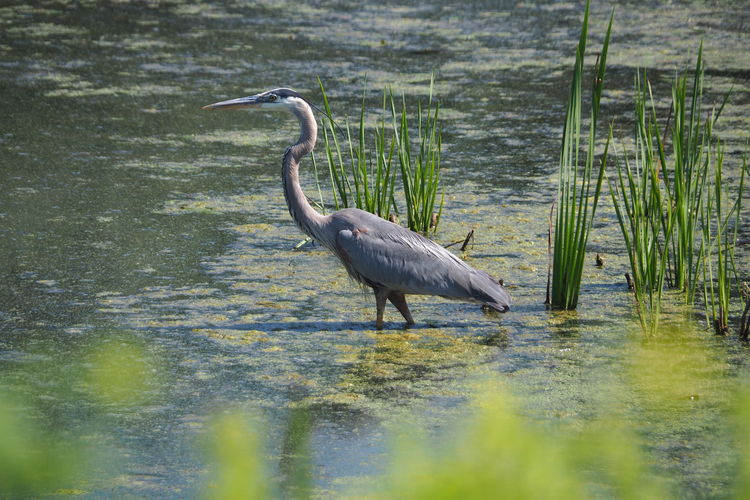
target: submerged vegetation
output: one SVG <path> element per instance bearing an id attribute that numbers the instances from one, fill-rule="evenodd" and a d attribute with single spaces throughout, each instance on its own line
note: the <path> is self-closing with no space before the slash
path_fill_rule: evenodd
<path id="1" fill-rule="evenodd" d="M 345 120 L 344 130 L 348 152 L 348 170 L 337 132 L 338 126 L 333 122 L 329 101 L 322 83 L 319 79 L 326 115 L 321 118 L 326 158 L 328 164 L 335 210 L 352 207 L 370 212 L 385 219 L 395 219 L 400 213 L 394 194 L 396 181 L 396 161 L 400 170 L 406 210 L 406 220 L 408 229 L 425 233 L 431 228 L 437 231 L 444 200 L 444 190 L 436 208 L 439 185 L 442 138 L 438 122 L 440 106 L 438 102 L 433 110 L 434 72 L 431 77 L 427 108 L 424 115 L 421 100 L 417 106 L 416 154 L 413 153 L 405 97 L 402 97 L 401 111 L 397 114 L 394 96 L 391 90 L 383 90 L 382 111 L 380 122 L 374 129 L 371 146 L 368 150 L 365 123 L 367 85 L 365 80 L 362 98 L 356 146 L 353 140 L 348 116 Z M 386 117 L 390 113 L 391 127 L 386 126 Z"/>

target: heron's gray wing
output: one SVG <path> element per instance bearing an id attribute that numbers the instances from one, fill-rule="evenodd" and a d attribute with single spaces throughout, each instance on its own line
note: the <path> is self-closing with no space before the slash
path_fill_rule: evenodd
<path id="1" fill-rule="evenodd" d="M 336 243 L 342 259 L 350 273 L 362 282 L 367 284 L 400 291 L 406 294 L 438 295 L 443 297 L 483 302 L 500 311 L 507 310 L 511 300 L 506 291 L 488 274 L 474 269 L 434 242 L 404 228 L 389 223 L 385 231 L 377 227 L 359 230 L 342 230 L 337 233 Z"/>

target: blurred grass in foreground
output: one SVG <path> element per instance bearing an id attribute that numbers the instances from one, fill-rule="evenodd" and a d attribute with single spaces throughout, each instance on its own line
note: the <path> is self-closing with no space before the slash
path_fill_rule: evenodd
<path id="1" fill-rule="evenodd" d="M 714 425 L 717 407 L 723 407 L 722 425 L 729 425 L 729 402 L 735 394 L 716 361 L 699 337 L 685 337 L 682 325 L 665 325 L 665 335 L 659 342 L 635 343 L 624 352 L 628 359 L 621 377 L 613 386 L 602 384 L 595 398 L 602 398 L 600 413 L 594 418 L 530 419 L 523 414 L 524 401 L 516 401 L 500 383 L 474 398 L 475 411 L 452 432 L 441 432 L 442 439 L 419 440 L 411 437 L 424 434 L 407 428 L 391 436 L 394 447 L 388 473 L 375 479 L 366 489 L 361 486 L 338 496 L 309 489 L 311 461 L 307 451 L 295 454 L 298 469 L 280 466 L 281 484 L 301 485 L 259 498 L 342 498 L 353 500 L 408 499 L 412 500 L 495 499 L 566 499 L 601 498 L 666 500 L 680 498 L 693 480 L 706 481 L 706 469 L 711 470 L 713 484 L 722 483 L 728 490 L 736 482 L 736 491 L 722 498 L 745 498 L 750 489 L 745 470 L 750 471 L 750 455 L 743 444 L 750 441 L 750 390 L 741 391 L 741 403 L 736 413 L 738 425 L 726 431 L 734 437 L 725 448 L 717 449 L 716 430 L 707 430 Z M 679 460 L 685 449 L 702 450 L 703 456 L 693 458 L 692 469 L 680 469 Z M 227 461 L 225 455 L 220 468 L 251 460 L 235 447 L 236 458 Z M 689 440 L 679 451 L 670 450 L 669 439 Z M 248 498 L 241 488 L 233 488 L 237 495 L 212 498 Z M 695 428 L 703 428 L 706 434 L 689 435 Z M 304 449 L 303 437 L 291 449 Z M 296 484 L 293 477 L 305 478 Z M 663 429 L 675 434 L 664 436 Z M 219 447 L 232 447 L 229 441 Z M 731 470 L 739 470 L 733 478 Z"/>
<path id="2" fill-rule="evenodd" d="M 659 466 L 673 459 L 655 444 L 659 431 L 644 431 L 645 427 L 655 424 L 673 434 L 689 428 L 704 428 L 720 412 L 719 425 L 728 426 L 732 383 L 720 369 L 726 364 L 713 358 L 702 336 L 687 337 L 679 326 L 657 342 L 635 343 L 625 351 L 622 375 L 613 385 L 601 384 L 595 397 L 603 400 L 596 417 L 534 419 L 523 415 L 528 401 L 515 401 L 505 387 L 494 383 L 473 400 L 473 409 L 453 432 L 441 432 L 438 439 L 423 440 L 410 438 L 423 432 L 394 434 L 395 451 L 391 454 L 389 472 L 374 479 L 367 489 L 350 490 L 333 497 L 352 499 L 578 499 L 582 498 L 659 499 L 679 498 L 680 479 L 694 480 L 689 474 L 671 481 L 669 469 Z M 315 433 L 315 421 L 302 402 L 290 411 L 283 441 L 277 450 L 278 470 L 271 465 L 258 425 L 240 413 L 223 413 L 213 421 L 206 455 L 207 469 L 213 471 L 194 495 L 215 499 L 332 498 L 332 492 L 315 489 L 314 453 L 309 440 Z M 93 450 L 90 440 L 83 444 L 42 431 L 29 406 L 0 396 L 0 498 L 97 494 L 102 472 L 92 469 L 80 449 Z M 88 357 L 89 371 L 80 375 L 90 385 L 92 400 L 105 407 L 120 405 L 132 412 L 168 391 L 158 376 L 144 379 L 156 362 L 128 343 L 112 343 L 113 347 L 97 346 Z M 701 445 L 708 459 L 695 462 L 723 485 L 737 484 L 729 498 L 747 498 L 750 492 L 750 388 L 743 389 L 738 396 L 732 442 L 715 451 L 717 429 L 690 438 Z M 711 453 L 719 453 L 720 462 L 711 461 Z M 151 491 L 135 492 L 146 497 Z M 189 439 L 200 440 L 198 432 Z"/>
<path id="3" fill-rule="evenodd" d="M 262 451 L 260 440 L 257 434 L 248 430 L 248 420 L 236 413 L 231 413 L 223 416 L 217 420 L 214 426 L 213 454 L 217 464 L 215 479 L 209 484 L 206 496 L 210 498 L 230 500 L 235 499 L 259 499 L 272 498 L 263 461 L 261 457 Z"/>
<path id="4" fill-rule="evenodd" d="M 30 425 L 23 417 L 21 404 L 5 395 L 0 395 L 0 498 L 26 498 L 41 492 L 54 492 L 70 477 L 78 472 L 86 469 L 86 462 L 75 447 L 39 430 L 36 425 Z"/>

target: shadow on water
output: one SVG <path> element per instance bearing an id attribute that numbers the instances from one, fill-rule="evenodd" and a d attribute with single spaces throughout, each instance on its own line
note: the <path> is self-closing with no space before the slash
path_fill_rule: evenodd
<path id="1" fill-rule="evenodd" d="M 236 324 L 229 326 L 218 326 L 210 325 L 196 326 L 197 329 L 204 329 L 219 332 L 223 330 L 230 331 L 249 331 L 264 332 L 268 334 L 281 331 L 291 333 L 328 332 L 365 333 L 389 335 L 412 332 L 417 333 L 439 329 L 459 329 L 467 324 L 463 322 L 438 322 L 430 320 L 426 323 L 417 323 L 410 325 L 403 321 L 385 322 L 382 332 L 374 329 L 374 321 L 359 323 L 339 321 L 306 322 L 302 321 L 286 322 L 267 322 Z M 498 321 L 497 327 L 501 327 L 501 321 Z"/>

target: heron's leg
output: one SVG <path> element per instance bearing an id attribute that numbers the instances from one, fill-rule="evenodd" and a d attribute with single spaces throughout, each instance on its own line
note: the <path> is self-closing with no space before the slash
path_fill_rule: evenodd
<path id="1" fill-rule="evenodd" d="M 376 326 L 378 330 L 382 329 L 383 321 L 383 317 L 386 301 L 388 297 L 388 292 L 386 289 L 373 287 L 374 292 L 376 300 L 377 316 Z"/>
<path id="2" fill-rule="evenodd" d="M 411 325 L 415 323 L 412 317 L 403 293 L 398 291 L 392 291 L 388 294 L 388 298 L 392 304 L 396 307 L 405 319 L 407 323 Z"/>

